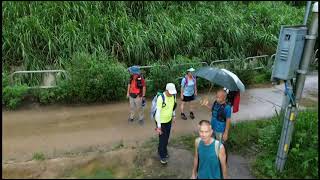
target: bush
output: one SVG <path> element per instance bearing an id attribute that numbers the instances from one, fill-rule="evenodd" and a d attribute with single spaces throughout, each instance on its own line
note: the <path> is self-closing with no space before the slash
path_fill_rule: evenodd
<path id="1" fill-rule="evenodd" d="M 112 58 L 103 53 L 92 54 L 84 53 L 78 53 L 73 56 L 71 63 L 67 69 L 70 73 L 70 78 L 59 83 L 58 82 L 58 87 L 55 92 L 55 96 L 58 101 L 62 100 L 66 102 L 74 103 L 79 102 L 83 102 L 87 103 L 92 102 L 103 102 L 108 101 L 119 100 L 125 97 L 126 93 L 127 82 L 129 78 L 129 74 L 127 70 L 124 65 L 117 62 Z"/>
<path id="2" fill-rule="evenodd" d="M 167 83 L 172 82 L 176 84 L 175 81 L 175 76 L 173 76 L 171 75 L 170 70 L 168 66 L 159 66 L 162 64 L 158 63 L 153 63 L 154 67 L 150 69 L 150 73 L 148 77 L 146 77 L 146 80 L 149 79 L 153 80 L 148 83 L 147 84 L 147 96 L 153 96 L 159 91 L 164 91 Z"/>
<path id="3" fill-rule="evenodd" d="M 195 68 L 196 70 L 204 65 L 200 64 L 201 60 L 197 58 L 193 58 L 191 59 L 187 57 L 183 56 L 178 56 L 173 59 L 168 62 L 170 63 L 166 63 L 165 66 L 159 66 L 164 64 L 160 62 L 151 64 L 151 65 L 155 66 L 150 69 L 150 72 L 146 78 L 146 79 L 150 79 L 154 80 L 152 82 L 147 84 L 147 95 L 152 96 L 158 91 L 164 91 L 167 83 L 171 82 L 175 84 L 177 89 L 178 93 L 180 92 L 181 84 L 181 78 L 185 77 L 186 73 L 186 70 L 190 68 L 191 67 Z M 203 89 L 201 88 L 209 87 L 210 83 L 210 82 L 201 78 L 197 78 L 198 86 L 197 84 L 198 89 Z"/>
<path id="4" fill-rule="evenodd" d="M 280 137 L 281 133 L 282 123 L 273 123 L 261 129 L 259 133 L 258 147 L 259 147 L 261 153 L 257 156 L 253 166 L 256 174 L 258 178 L 314 178 L 318 179 L 318 111 L 312 110 L 308 110 L 304 111 L 300 111 L 297 118 L 291 144 L 289 150 L 288 158 L 285 165 L 284 170 L 281 174 L 275 170 L 275 159 L 277 152 Z"/>
<path id="5" fill-rule="evenodd" d="M 4 87 L 2 93 L 3 97 L 3 103 L 5 106 L 6 107 L 10 109 L 15 109 L 20 105 L 28 91 L 28 87 L 25 85 L 17 85 L 13 86 L 8 86 Z"/>

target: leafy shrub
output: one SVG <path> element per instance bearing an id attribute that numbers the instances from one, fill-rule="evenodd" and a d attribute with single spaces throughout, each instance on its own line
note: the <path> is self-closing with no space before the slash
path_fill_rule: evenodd
<path id="1" fill-rule="evenodd" d="M 126 89 L 127 82 L 129 78 L 129 74 L 126 68 L 121 64 L 117 62 L 112 58 L 102 53 L 91 54 L 85 53 L 78 53 L 73 56 L 71 63 L 67 69 L 70 73 L 70 78 L 59 83 L 56 92 L 55 91 L 57 100 L 62 100 L 68 102 L 102 102 L 107 101 L 118 100 L 125 97 Z"/>
<path id="2" fill-rule="evenodd" d="M 305 110 L 298 113 L 297 119 L 295 123 L 295 127 L 294 132 L 288 154 L 288 158 L 285 165 L 284 170 L 281 174 L 275 170 L 275 158 L 276 156 L 280 138 L 282 125 L 281 121 L 275 121 L 271 124 L 261 129 L 259 133 L 258 147 L 259 147 L 261 154 L 259 154 L 254 163 L 254 169 L 257 176 L 261 178 L 314 178 L 318 179 L 318 111 L 312 110 Z"/>
<path id="3" fill-rule="evenodd" d="M 3 96 L 3 103 L 5 106 L 6 107 L 10 109 L 15 109 L 20 105 L 28 91 L 28 87 L 25 85 L 21 85 L 9 86 L 9 85 L 5 87 L 4 86 L 2 94 Z"/>

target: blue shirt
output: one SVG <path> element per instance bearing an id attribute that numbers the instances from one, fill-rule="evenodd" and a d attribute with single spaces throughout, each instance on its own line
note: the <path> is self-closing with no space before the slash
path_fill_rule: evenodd
<path id="1" fill-rule="evenodd" d="M 189 80 L 191 79 L 188 79 L 188 84 L 186 85 L 185 86 L 186 82 L 186 77 L 184 77 L 181 82 L 181 86 L 183 89 L 184 90 L 183 95 L 186 96 L 190 96 L 194 95 L 195 91 L 195 83 L 193 79 Z"/>
<path id="2" fill-rule="evenodd" d="M 224 122 L 218 121 L 218 113 L 219 107 L 220 109 L 222 105 L 218 103 L 215 104 L 217 105 L 213 105 L 212 108 L 212 114 L 211 123 L 212 129 L 216 132 L 223 133 L 225 131 L 226 123 L 227 122 Z M 225 105 L 224 111 L 226 118 L 226 119 L 231 118 L 231 108 L 229 104 Z"/>
<path id="3" fill-rule="evenodd" d="M 204 144 L 204 143 L 201 139 L 198 146 L 199 164 L 198 165 L 198 179 L 221 179 L 220 167 L 220 163 L 218 158 L 216 154 L 215 147 L 215 141 L 212 143 L 208 145 Z"/>

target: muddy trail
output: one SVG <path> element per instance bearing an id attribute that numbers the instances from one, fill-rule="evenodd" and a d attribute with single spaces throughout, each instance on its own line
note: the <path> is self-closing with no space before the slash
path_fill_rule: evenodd
<path id="1" fill-rule="evenodd" d="M 112 104 L 94 105 L 68 106 L 62 106 L 54 105 L 42 107 L 36 106 L 36 107 L 14 111 L 3 111 L 2 162 L 4 164 L 27 161 L 32 159 L 32 155 L 36 152 L 41 152 L 48 158 L 62 157 L 68 154 L 74 154 L 83 152 L 106 151 L 111 150 L 121 144 L 127 146 L 133 145 L 136 146 L 153 137 L 157 137 L 154 130 L 154 122 L 151 121 L 149 116 L 151 101 L 149 98 L 145 111 L 145 122 L 143 126 L 139 125 L 137 122 L 127 123 L 129 102 L 121 102 Z M 279 111 L 282 100 L 284 85 L 282 84 L 274 87 L 270 86 L 269 87 L 248 89 L 241 94 L 240 109 L 238 113 L 232 115 L 232 123 L 236 123 L 240 121 L 271 117 L 276 113 L 275 109 Z M 212 94 L 201 94 L 198 99 L 193 103 L 196 105 L 195 112 L 196 119 L 192 120 L 189 118 L 185 121 L 177 117 L 177 123 L 174 125 L 171 137 L 177 137 L 181 135 L 189 134 L 196 131 L 196 124 L 202 119 L 210 119 L 210 112 L 198 104 L 201 98 L 208 97 L 211 101 L 215 98 Z M 303 97 L 305 102 L 313 101 L 318 103 L 318 73 L 307 76 Z M 178 107 L 177 113 L 179 116 L 180 112 Z"/>

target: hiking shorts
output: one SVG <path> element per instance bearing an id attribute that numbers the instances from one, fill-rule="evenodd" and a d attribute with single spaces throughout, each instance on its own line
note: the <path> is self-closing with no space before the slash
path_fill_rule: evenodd
<path id="1" fill-rule="evenodd" d="M 183 96 L 183 100 L 181 101 L 188 102 L 193 101 L 195 99 L 194 94 L 191 96 Z"/>

